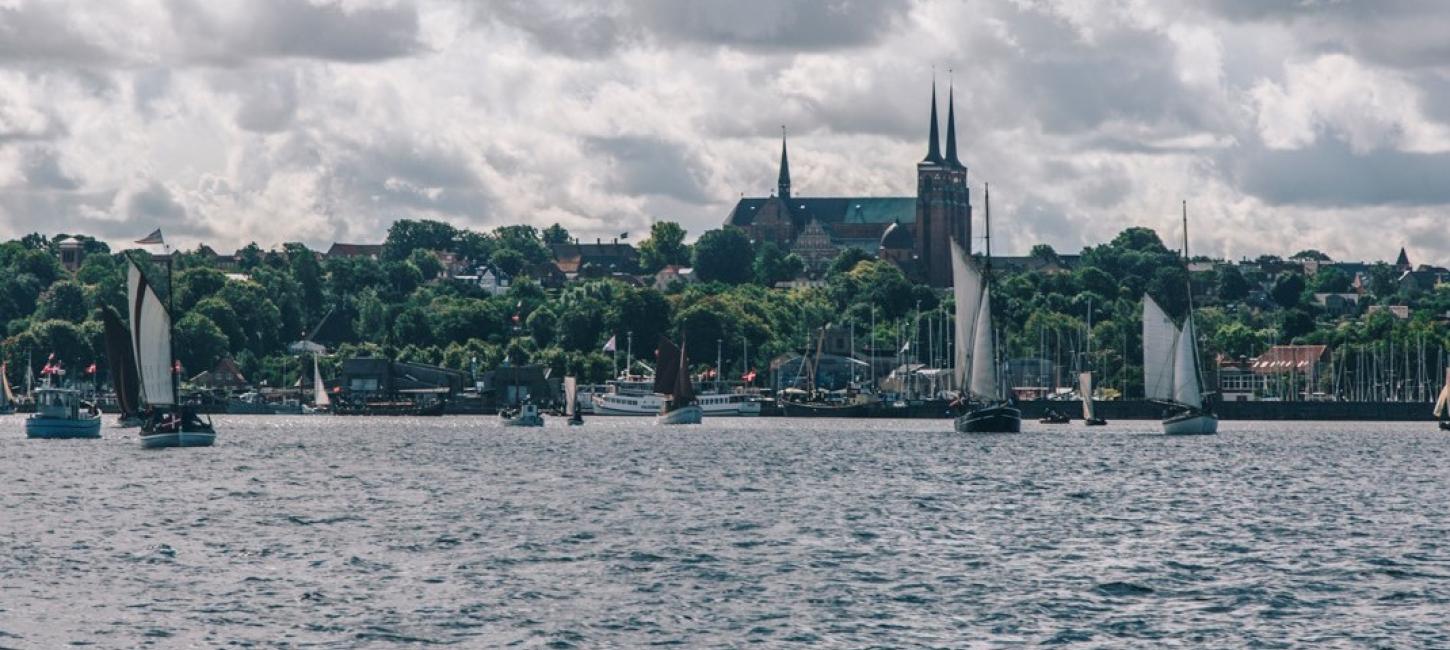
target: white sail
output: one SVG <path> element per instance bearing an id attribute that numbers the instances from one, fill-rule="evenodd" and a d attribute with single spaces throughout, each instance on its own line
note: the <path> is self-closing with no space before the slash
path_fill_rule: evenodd
<path id="1" fill-rule="evenodd" d="M 1450 407 L 1450 368 L 1446 368 L 1446 374 L 1445 383 L 1439 395 L 1435 404 L 1433 414 L 1438 419 L 1443 419 L 1447 412 L 1447 407 Z"/>
<path id="2" fill-rule="evenodd" d="M 1179 337 L 1179 331 L 1167 315 L 1146 293 L 1143 299 L 1143 368 L 1145 384 L 1145 395 L 1148 399 L 1165 400 L 1173 400 L 1174 356 L 1175 344 Z"/>
<path id="3" fill-rule="evenodd" d="M 1081 372 L 1079 380 L 1079 388 L 1081 395 L 1083 410 L 1083 416 L 1085 420 L 1089 420 L 1094 419 L 1092 372 Z"/>
<path id="4" fill-rule="evenodd" d="M 314 355 L 314 406 L 319 407 L 330 406 L 330 398 L 328 394 L 320 372 L 319 360 Z"/>
<path id="5" fill-rule="evenodd" d="M 577 392 L 577 381 L 575 377 L 567 375 L 564 379 L 565 404 L 566 408 L 565 415 L 571 418 L 575 415 Z"/>
<path id="6" fill-rule="evenodd" d="M 1001 398 L 1000 391 L 997 385 L 995 343 L 993 336 L 990 296 L 990 289 L 985 287 L 982 292 L 973 334 L 970 392 L 982 399 L 997 400 Z"/>
<path id="7" fill-rule="evenodd" d="M 172 381 L 172 359 L 170 318 L 159 298 L 133 261 L 128 270 L 128 302 L 131 336 L 136 359 L 142 398 L 148 405 L 172 405 L 176 403 Z"/>
<path id="8" fill-rule="evenodd" d="M 1177 341 L 1173 369 L 1173 401 L 1196 408 L 1201 408 L 1203 404 L 1201 388 L 1197 370 L 1195 332 L 1191 317 L 1186 321 Z"/>
<path id="9" fill-rule="evenodd" d="M 950 242 L 952 262 L 955 309 L 954 334 L 955 338 L 954 359 L 954 377 L 956 386 L 965 392 L 967 388 L 967 379 L 970 375 L 974 336 L 978 308 L 981 302 L 981 293 L 984 285 L 982 275 L 975 267 L 958 242 L 954 240 Z"/>

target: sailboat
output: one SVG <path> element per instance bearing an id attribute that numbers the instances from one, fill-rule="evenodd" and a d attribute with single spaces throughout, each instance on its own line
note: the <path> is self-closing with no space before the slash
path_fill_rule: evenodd
<path id="1" fill-rule="evenodd" d="M 142 421 L 136 363 L 127 329 L 113 308 L 105 306 L 102 310 L 105 349 L 112 383 L 120 412 L 117 424 L 121 428 L 139 427 Z"/>
<path id="2" fill-rule="evenodd" d="M 992 318 L 990 269 L 990 200 L 988 189 L 985 197 L 986 273 L 979 271 L 959 242 L 951 241 L 956 323 L 955 379 L 963 391 L 957 407 L 965 412 L 955 418 L 955 431 L 963 433 L 1015 433 L 1021 430 L 1021 412 L 1005 396 L 999 375 L 994 326 Z"/>
<path id="3" fill-rule="evenodd" d="M 690 380 L 686 354 L 686 343 L 682 337 L 682 344 L 678 347 L 668 338 L 661 335 L 657 348 L 657 365 L 653 391 L 666 396 L 661 412 L 657 416 L 655 422 L 661 425 L 700 424 L 702 420 L 702 409 L 696 401 L 693 387 Z"/>
<path id="4" fill-rule="evenodd" d="M 331 403 L 330 397 L 327 392 L 326 386 L 322 379 L 318 357 L 314 354 L 314 376 L 313 380 L 314 388 L 313 395 L 314 401 L 311 408 L 302 410 L 306 414 L 319 414 L 327 412 L 330 409 Z"/>
<path id="5" fill-rule="evenodd" d="M 0 415 L 11 414 L 15 412 L 15 404 L 16 400 L 8 380 L 7 366 L 4 362 L 0 362 Z"/>
<path id="6" fill-rule="evenodd" d="M 578 407 L 577 388 L 577 379 L 572 376 L 565 376 L 564 381 L 565 403 L 565 414 L 568 419 L 567 421 L 570 426 L 584 425 L 584 421 Z"/>
<path id="7" fill-rule="evenodd" d="M 200 419 L 193 409 L 182 406 L 178 397 L 177 366 L 172 347 L 172 320 L 168 309 L 162 304 L 153 287 L 133 260 L 128 257 L 128 307 L 130 311 L 130 331 L 141 399 L 147 408 L 141 427 L 140 439 L 143 448 L 186 447 L 212 446 L 216 432 L 211 422 Z"/>
<path id="8" fill-rule="evenodd" d="M 1172 435 L 1204 435 L 1217 433 L 1218 418 L 1205 405 L 1202 377 L 1198 366 L 1199 358 L 1192 312 L 1191 283 L 1188 287 L 1188 313 L 1180 330 L 1162 308 L 1148 295 L 1144 295 L 1143 330 L 1145 393 L 1147 399 L 1167 405 L 1170 410 L 1163 421 L 1164 433 Z M 1185 201 L 1184 208 L 1184 257 L 1187 261 L 1187 218 Z"/>
<path id="9" fill-rule="evenodd" d="M 1439 394 L 1434 407 L 1433 413 L 1438 422 L 1439 429 L 1443 431 L 1450 431 L 1450 419 L 1446 419 L 1450 414 L 1450 394 L 1450 367 L 1446 367 L 1446 377 L 1444 386 Z"/>
<path id="10" fill-rule="evenodd" d="M 1086 370 L 1079 375 L 1079 388 L 1083 409 L 1083 417 L 1085 426 L 1102 426 L 1107 424 L 1106 420 L 1095 416 L 1094 408 L 1092 370 Z M 1092 356 L 1092 317 L 1091 300 L 1088 301 L 1086 342 L 1087 352 L 1086 357 L 1090 368 Z"/>
<path id="11" fill-rule="evenodd" d="M 1080 374 L 1079 381 L 1079 387 L 1082 402 L 1084 423 L 1087 426 L 1101 426 L 1107 423 L 1105 419 L 1100 418 L 1095 415 L 1093 395 L 1093 384 L 1092 373 L 1089 371 L 1085 371 Z"/>

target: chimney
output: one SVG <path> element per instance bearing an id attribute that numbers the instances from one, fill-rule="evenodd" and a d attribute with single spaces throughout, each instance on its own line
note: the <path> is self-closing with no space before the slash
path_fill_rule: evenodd
<path id="1" fill-rule="evenodd" d="M 612 243 L 617 246 L 618 244 L 618 239 L 617 237 L 613 239 Z"/>
<path id="2" fill-rule="evenodd" d="M 598 245 L 602 243 L 600 238 L 597 237 L 596 240 L 596 245 Z"/>

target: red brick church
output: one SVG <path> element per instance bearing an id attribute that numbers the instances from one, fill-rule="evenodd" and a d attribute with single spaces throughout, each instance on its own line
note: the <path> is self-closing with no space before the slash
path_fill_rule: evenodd
<path id="1" fill-rule="evenodd" d="M 898 265 L 912 278 L 940 287 L 951 286 L 950 236 L 965 244 L 971 241 L 971 208 L 966 168 L 957 157 L 953 94 L 950 88 L 944 154 L 938 126 L 937 99 L 933 83 L 927 156 L 917 164 L 917 195 L 913 197 L 833 197 L 805 198 L 792 196 L 786 143 L 783 136 L 777 191 L 771 196 L 741 198 L 724 224 L 741 228 L 757 243 L 769 241 L 801 256 L 807 262 L 808 272 L 819 275 L 836 255 L 846 248 L 858 248 Z"/>

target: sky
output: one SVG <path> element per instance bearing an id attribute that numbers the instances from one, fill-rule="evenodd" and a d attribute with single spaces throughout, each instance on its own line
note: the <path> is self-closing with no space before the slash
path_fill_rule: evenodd
<path id="1" fill-rule="evenodd" d="M 1041 242 L 1070 253 L 1140 224 L 1178 242 L 1180 201 L 1189 202 L 1192 252 L 1233 258 L 1319 249 L 1340 260 L 1391 259 L 1402 244 L 1416 263 L 1450 264 L 1450 37 L 1450 3 L 1430 0 L 606 0 L 583 3 L 545 0 L 0 0 L 0 239 L 35 231 L 85 233 L 120 244 L 161 227 L 171 243 L 228 250 L 245 244 L 379 242 L 394 218 L 429 218 L 480 230 L 511 223 L 561 224 L 582 239 L 644 236 L 653 220 L 678 220 L 694 235 L 720 226 L 739 196 L 766 196 L 775 186 L 781 125 L 789 128 L 793 195 L 911 196 L 916 162 L 924 156 L 932 84 L 955 88 L 960 156 L 968 166 L 979 217 L 982 183 L 992 183 L 994 244 L 1011 255 Z"/>

